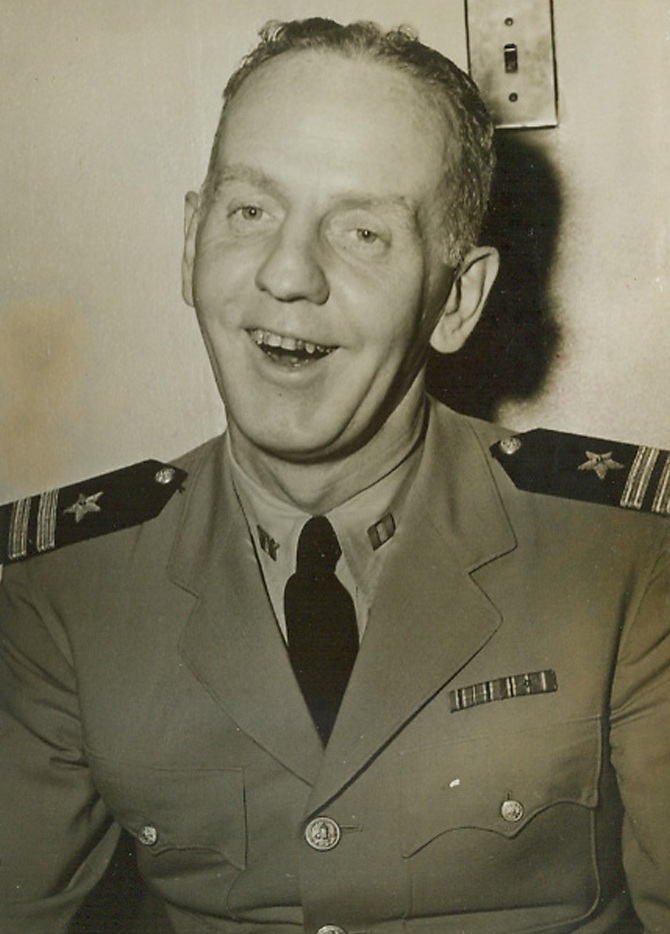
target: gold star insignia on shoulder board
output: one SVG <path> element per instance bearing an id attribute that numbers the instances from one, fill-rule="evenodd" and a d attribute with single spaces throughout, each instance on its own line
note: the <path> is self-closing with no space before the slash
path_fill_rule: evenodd
<path id="1" fill-rule="evenodd" d="M 76 502 L 63 510 L 63 514 L 73 514 L 76 522 L 78 523 L 89 513 L 101 511 L 101 507 L 97 503 L 104 491 L 87 496 L 82 493 L 79 494 Z"/>
<path id="2" fill-rule="evenodd" d="M 599 454 L 586 450 L 587 461 L 579 465 L 577 469 L 581 471 L 589 470 L 593 470 L 601 481 L 605 478 L 609 470 L 617 470 L 624 469 L 625 465 L 613 460 L 612 452 Z"/>
<path id="3" fill-rule="evenodd" d="M 176 491 L 180 490 L 187 473 L 182 469 L 152 460 L 143 462 L 59 489 L 52 490 L 0 506 L 0 564 L 15 562 L 65 546 L 142 524 L 158 516 Z"/>
<path id="4" fill-rule="evenodd" d="M 616 441 L 609 441 L 544 429 L 534 430 L 502 439 L 490 447 L 492 455 L 502 466 L 516 487 L 526 491 L 670 516 L 670 453 L 662 449 Z"/>

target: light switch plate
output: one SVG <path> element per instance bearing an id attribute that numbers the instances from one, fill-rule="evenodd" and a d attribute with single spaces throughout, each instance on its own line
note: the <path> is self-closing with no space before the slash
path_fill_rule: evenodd
<path id="1" fill-rule="evenodd" d="M 550 0 L 466 0 L 466 16 L 470 72 L 491 112 L 496 126 L 502 128 L 529 127 L 550 127 L 558 125 L 552 8 Z"/>

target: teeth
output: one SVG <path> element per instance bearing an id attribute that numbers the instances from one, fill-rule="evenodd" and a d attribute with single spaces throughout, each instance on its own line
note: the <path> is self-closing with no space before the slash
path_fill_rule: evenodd
<path id="1" fill-rule="evenodd" d="M 276 333 L 260 329 L 254 329 L 249 332 L 255 343 L 260 347 L 266 346 L 275 349 L 282 349 L 290 352 L 293 351 L 304 352 L 310 355 L 318 354 L 325 355 L 329 353 L 335 348 L 331 346 L 320 345 L 307 341 L 290 337 L 285 337 Z"/>

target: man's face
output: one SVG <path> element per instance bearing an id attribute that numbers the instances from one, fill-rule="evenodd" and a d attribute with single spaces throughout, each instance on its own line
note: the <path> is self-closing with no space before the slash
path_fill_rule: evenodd
<path id="1" fill-rule="evenodd" d="M 249 78 L 228 109 L 219 147 L 211 196 L 201 210 L 197 235 L 192 227 L 185 255 L 196 254 L 187 264 L 187 279 L 235 440 L 287 460 L 305 462 L 329 460 L 348 453 L 367 442 L 402 400 L 408 421 L 416 419 L 423 391 L 422 368 L 428 341 L 451 284 L 451 273 L 442 260 L 442 191 L 448 129 L 409 77 L 382 63 L 346 59 L 335 54 L 300 52 L 272 60 Z M 399 426 L 410 434 L 413 425 Z"/>

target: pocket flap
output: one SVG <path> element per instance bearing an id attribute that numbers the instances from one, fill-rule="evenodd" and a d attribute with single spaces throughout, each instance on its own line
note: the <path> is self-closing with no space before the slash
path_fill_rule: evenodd
<path id="1" fill-rule="evenodd" d="M 244 777 L 242 769 L 156 768 L 113 762 L 103 758 L 91 757 L 91 764 L 95 782 L 107 806 L 120 824 L 132 834 L 145 851 L 155 856 L 172 849 L 215 850 L 240 871 L 246 867 L 246 823 L 244 797 Z"/>
<path id="2" fill-rule="evenodd" d="M 594 719 L 564 724 L 554 724 L 540 730 L 526 730 L 478 737 L 445 746 L 424 747 L 411 751 L 411 760 L 401 770 L 401 847 L 404 856 L 411 856 L 432 840 L 447 832 L 469 828 L 493 832 L 510 838 L 519 834 L 538 813 L 561 802 L 594 808 L 598 801 L 598 783 L 601 759 L 601 741 L 600 720 Z"/>

